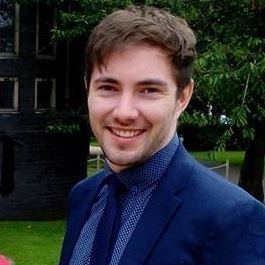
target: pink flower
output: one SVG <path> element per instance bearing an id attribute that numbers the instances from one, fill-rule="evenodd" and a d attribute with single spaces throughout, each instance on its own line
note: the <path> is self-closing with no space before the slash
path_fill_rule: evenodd
<path id="1" fill-rule="evenodd" d="M 6 257 L 2 255 L 0 255 L 0 265 L 14 265 L 14 264 L 11 260 Z"/>

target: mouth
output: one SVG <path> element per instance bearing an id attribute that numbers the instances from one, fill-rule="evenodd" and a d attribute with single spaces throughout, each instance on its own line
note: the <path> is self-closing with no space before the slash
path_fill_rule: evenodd
<path id="1" fill-rule="evenodd" d="M 130 138 L 135 137 L 143 133 L 146 130 L 140 129 L 132 129 L 128 130 L 122 129 L 109 128 L 110 131 L 114 134 L 119 137 L 126 138 Z"/>

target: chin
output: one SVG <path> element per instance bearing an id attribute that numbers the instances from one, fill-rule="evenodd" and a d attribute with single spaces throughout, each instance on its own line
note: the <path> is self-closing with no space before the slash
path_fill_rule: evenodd
<path id="1" fill-rule="evenodd" d="M 119 157 L 108 156 L 106 155 L 107 160 L 113 165 L 116 167 L 126 168 L 131 167 L 135 165 L 140 163 L 140 157 L 139 159 L 134 157 L 127 157 L 126 160 L 124 156 L 117 158 Z"/>

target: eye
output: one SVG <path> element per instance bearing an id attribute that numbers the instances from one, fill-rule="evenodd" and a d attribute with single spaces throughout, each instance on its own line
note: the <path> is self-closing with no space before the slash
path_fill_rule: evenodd
<path id="1" fill-rule="evenodd" d="M 98 89 L 98 90 L 102 91 L 106 91 L 106 92 L 110 91 L 114 91 L 117 90 L 114 86 L 108 85 L 101 85 L 103 86 L 99 86 Z"/>
<path id="2" fill-rule="evenodd" d="M 98 94 L 98 95 L 106 97 L 112 96 L 116 95 L 119 91 L 119 88 L 117 86 L 106 84 L 101 84 L 103 85 L 99 85 L 96 89 L 96 90 Z"/>
<path id="3" fill-rule="evenodd" d="M 150 94 L 159 93 L 160 91 L 158 88 L 154 87 L 147 87 L 143 89 L 142 92 L 144 94 Z"/>

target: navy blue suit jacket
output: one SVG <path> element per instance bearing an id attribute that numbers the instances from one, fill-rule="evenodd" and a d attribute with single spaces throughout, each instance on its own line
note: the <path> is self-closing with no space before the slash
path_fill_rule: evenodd
<path id="1" fill-rule="evenodd" d="M 185 151 L 184 147 L 180 145 L 159 185 L 147 205 L 136 227 L 121 259 L 119 264 L 124 265 L 222 265 L 265 265 L 265 210 L 264 206 L 238 187 L 227 182 L 221 177 L 198 163 Z M 74 187 L 70 194 L 69 215 L 65 237 L 61 255 L 60 265 L 68 265 L 72 252 L 83 226 L 89 215 L 92 202 L 100 187 L 103 175 L 100 173 L 93 178 L 84 180 Z"/>

